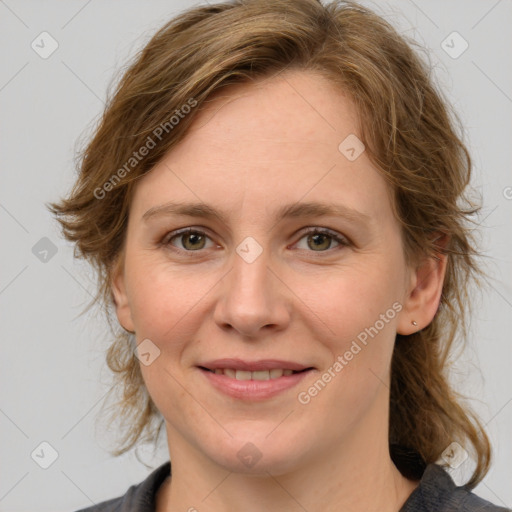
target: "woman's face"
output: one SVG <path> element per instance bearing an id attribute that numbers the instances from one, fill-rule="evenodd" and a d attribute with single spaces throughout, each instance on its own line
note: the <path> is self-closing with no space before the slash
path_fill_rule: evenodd
<path id="1" fill-rule="evenodd" d="M 198 116 L 186 138 L 137 184 L 131 205 L 123 267 L 113 280 L 118 317 L 124 328 L 136 331 L 142 373 L 149 393 L 165 419 L 171 457 L 186 456 L 233 471 L 281 473 L 335 454 L 363 454 L 387 441 L 390 362 L 396 333 L 408 334 L 422 327 L 422 316 L 412 316 L 411 294 L 417 275 L 408 271 L 403 255 L 400 228 L 392 213 L 388 188 L 358 143 L 358 122 L 353 104 L 326 80 L 308 72 L 293 71 L 256 84 L 231 86 L 215 96 Z M 412 328 L 412 318 L 421 325 Z"/>

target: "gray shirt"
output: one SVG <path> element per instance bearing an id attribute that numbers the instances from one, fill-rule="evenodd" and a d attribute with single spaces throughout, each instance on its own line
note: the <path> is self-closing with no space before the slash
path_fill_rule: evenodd
<path id="1" fill-rule="evenodd" d="M 457 511 L 472 512 L 510 512 L 511 509 L 502 508 L 494 505 L 482 499 L 464 487 L 457 487 L 450 476 L 440 465 L 430 464 L 423 468 L 421 479 L 419 484 L 412 493 L 402 507 L 399 512 L 453 512 Z M 170 474 L 171 467 L 169 461 L 156 469 L 141 483 L 131 486 L 123 496 L 103 502 L 76 512 L 155 512 L 156 495 L 160 485 Z M 414 474 L 414 470 L 407 473 Z"/>

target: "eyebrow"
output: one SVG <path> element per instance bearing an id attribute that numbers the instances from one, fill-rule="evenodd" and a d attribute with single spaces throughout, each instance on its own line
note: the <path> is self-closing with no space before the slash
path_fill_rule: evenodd
<path id="1" fill-rule="evenodd" d="M 362 225 L 366 225 L 371 224 L 372 220 L 370 216 L 354 209 L 340 204 L 312 202 L 304 202 L 300 203 L 294 203 L 281 206 L 276 213 L 276 217 L 277 221 L 289 218 L 327 216 L 333 216 L 342 217 Z M 170 202 L 165 204 L 153 207 L 146 211 L 141 218 L 145 221 L 157 217 L 175 215 L 215 219 L 227 225 L 227 217 L 226 213 L 218 210 L 204 203 L 180 203 Z"/>

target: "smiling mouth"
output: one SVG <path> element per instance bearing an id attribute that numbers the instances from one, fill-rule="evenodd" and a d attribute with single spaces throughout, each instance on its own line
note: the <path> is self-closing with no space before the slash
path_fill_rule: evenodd
<path id="1" fill-rule="evenodd" d="M 290 376 L 294 374 L 302 373 L 312 369 L 312 367 L 299 370 L 277 368 L 273 368 L 268 370 L 259 370 L 253 371 L 243 370 L 239 370 L 231 368 L 219 368 L 211 369 L 199 366 L 200 369 L 219 375 L 223 375 L 229 378 L 241 381 L 253 380 L 258 381 L 263 381 L 277 379 Z"/>
<path id="2" fill-rule="evenodd" d="M 203 361 L 196 367 L 206 379 L 209 384 L 218 391 L 233 398 L 246 401 L 265 401 L 295 387 L 305 378 L 317 369 L 312 366 L 307 366 L 298 362 L 280 359 L 263 359 L 255 361 L 250 361 L 237 358 L 225 358 L 207 361 Z"/>

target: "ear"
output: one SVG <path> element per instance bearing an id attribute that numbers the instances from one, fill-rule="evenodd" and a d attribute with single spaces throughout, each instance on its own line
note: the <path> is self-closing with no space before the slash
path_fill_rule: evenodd
<path id="1" fill-rule="evenodd" d="M 131 313 L 131 310 L 126 289 L 124 270 L 124 255 L 120 254 L 114 266 L 111 277 L 111 288 L 118 320 L 121 326 L 128 332 L 135 333 L 135 329 Z"/>
<path id="2" fill-rule="evenodd" d="M 450 237 L 443 234 L 437 234 L 438 238 L 435 243 L 440 249 L 435 256 L 426 258 L 414 269 L 410 269 L 409 280 L 409 286 L 397 326 L 397 333 L 403 335 L 408 335 L 418 331 L 429 325 L 434 317 L 438 309 L 441 297 L 446 270 L 447 260 L 447 255 L 442 251 L 446 246 Z M 412 324 L 413 319 L 418 325 Z"/>

